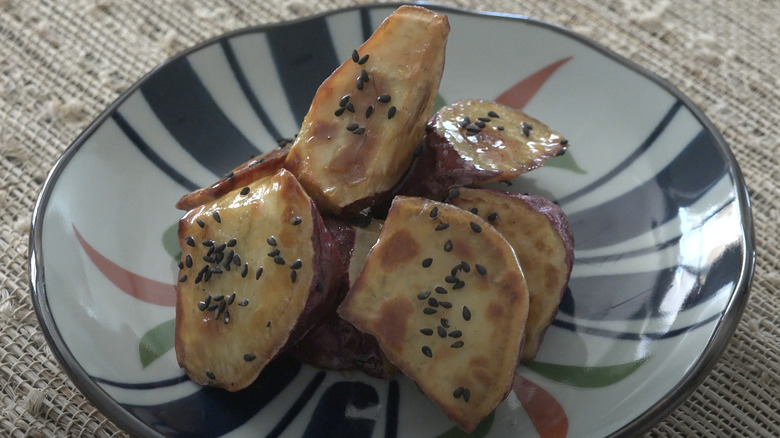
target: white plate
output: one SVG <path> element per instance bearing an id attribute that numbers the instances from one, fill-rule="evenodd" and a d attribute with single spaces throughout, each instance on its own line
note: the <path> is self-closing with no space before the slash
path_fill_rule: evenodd
<path id="1" fill-rule="evenodd" d="M 251 388 L 236 394 L 196 386 L 183 375 L 172 352 L 177 251 L 174 227 L 181 214 L 172 205 L 186 191 L 209 183 L 249 156 L 276 146 L 278 140 L 295 134 L 317 86 L 393 10 L 393 6 L 370 6 L 338 11 L 290 23 L 246 29 L 211 40 L 181 54 L 152 71 L 111 105 L 63 154 L 44 185 L 34 213 L 31 237 L 30 274 L 36 311 L 51 348 L 81 391 L 116 424 L 137 436 L 338 436 L 375 437 L 460 436 L 451 423 L 406 378 L 384 381 L 353 374 L 320 371 L 283 358 L 272 364 Z M 517 180 L 510 190 L 541 194 L 557 200 L 568 215 L 576 241 L 576 260 L 569 289 L 535 363 L 518 368 L 522 390 L 513 394 L 482 424 L 474 436 L 632 436 L 650 427 L 680 403 L 705 376 L 733 332 L 746 301 L 755 259 L 749 202 L 739 169 L 725 142 L 698 108 L 665 81 L 562 27 L 524 18 L 444 8 L 452 27 L 440 97 L 445 103 L 468 97 L 498 99 L 522 109 L 562 132 L 572 143 L 568 154 Z"/>

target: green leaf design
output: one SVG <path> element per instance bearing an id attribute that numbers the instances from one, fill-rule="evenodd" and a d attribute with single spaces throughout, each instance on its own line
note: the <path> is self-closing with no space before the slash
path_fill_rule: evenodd
<path id="1" fill-rule="evenodd" d="M 631 362 L 608 366 L 592 367 L 572 366 L 537 362 L 533 362 L 525 364 L 527 368 L 543 376 L 555 381 L 576 387 L 583 388 L 596 388 L 611 385 L 627 377 L 634 372 L 648 360 L 650 356 Z"/>
<path id="2" fill-rule="evenodd" d="M 174 341 L 175 319 L 171 319 L 153 328 L 143 335 L 139 343 L 139 355 L 143 368 L 145 368 L 168 351 L 174 347 Z"/>
<path id="3" fill-rule="evenodd" d="M 456 426 L 439 435 L 434 438 L 481 438 L 488 434 L 492 426 L 494 419 L 494 412 L 491 412 L 477 427 L 472 433 L 466 433 Z"/>
<path id="4" fill-rule="evenodd" d="M 550 159 L 545 162 L 545 166 L 561 168 L 567 170 L 580 174 L 585 174 L 588 172 L 578 165 L 571 151 L 567 151 L 564 155 Z"/>
<path id="5" fill-rule="evenodd" d="M 182 253 L 179 246 L 178 241 L 178 223 L 175 223 L 163 232 L 162 238 L 162 242 L 163 246 L 168 253 L 173 257 L 175 261 L 180 261 Z"/>

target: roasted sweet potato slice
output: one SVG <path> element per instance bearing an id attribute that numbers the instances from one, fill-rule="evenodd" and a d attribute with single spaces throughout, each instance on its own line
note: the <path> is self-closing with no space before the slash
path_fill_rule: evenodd
<path id="1" fill-rule="evenodd" d="M 511 246 L 487 221 L 455 206 L 413 197 L 395 197 L 376 244 L 371 248 L 364 267 L 339 308 L 339 314 L 358 328 L 376 337 L 388 358 L 404 373 L 462 429 L 469 432 L 507 396 L 517 364 L 528 313 L 528 293 L 523 274 Z"/>
<path id="2" fill-rule="evenodd" d="M 485 184 L 491 182 L 513 179 L 519 175 L 540 167 L 548 158 L 565 153 L 569 143 L 559 134 L 543 123 L 515 109 L 491 101 L 470 99 L 459 101 L 441 108 L 431 120 L 421 154 L 413 165 L 398 193 L 404 195 L 441 199 L 450 188 Z"/>
<path id="3" fill-rule="evenodd" d="M 176 209 L 189 210 L 214 200 L 236 189 L 244 187 L 261 178 L 275 174 L 282 166 L 291 146 L 289 144 L 281 148 L 277 148 L 255 157 L 251 158 L 238 166 L 210 186 L 204 187 L 182 196 L 176 204 Z"/>
<path id="4" fill-rule="evenodd" d="M 322 209 L 338 215 L 344 209 L 359 210 L 379 199 L 395 186 L 408 169 L 416 146 L 422 141 L 426 121 L 433 108 L 444 66 L 445 49 L 449 26 L 446 16 L 417 6 L 402 6 L 385 20 L 370 38 L 319 87 L 285 164 L 296 176 Z"/>
<path id="5" fill-rule="evenodd" d="M 544 334 L 556 313 L 569 279 L 573 264 L 574 256 L 573 248 L 574 242 L 573 236 L 569 229 L 566 216 L 559 206 L 544 198 L 536 196 L 510 194 L 488 189 L 471 189 L 463 188 L 458 190 L 458 196 L 449 201 L 453 204 L 480 216 L 493 225 L 506 239 L 514 249 L 524 273 L 530 295 L 530 306 L 524 346 L 521 357 L 522 362 L 533 360 L 537 353 Z"/>
<path id="6" fill-rule="evenodd" d="M 237 189 L 216 200 L 191 210 L 179 221 L 179 242 L 183 254 L 177 289 L 175 346 L 178 362 L 194 382 L 235 391 L 241 389 L 253 382 L 267 363 L 287 346 L 300 340 L 335 304 L 331 286 L 337 258 L 331 239 L 313 202 L 290 172 L 282 169 L 278 173 L 251 183 L 248 190 Z"/>

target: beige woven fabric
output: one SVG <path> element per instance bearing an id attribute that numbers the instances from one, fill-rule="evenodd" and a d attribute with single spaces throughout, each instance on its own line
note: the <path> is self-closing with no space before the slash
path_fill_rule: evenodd
<path id="1" fill-rule="evenodd" d="M 79 393 L 55 360 L 41 333 L 31 302 L 27 271 L 27 243 L 32 206 L 49 169 L 82 129 L 129 86 L 166 57 L 209 37 L 244 26 L 280 21 L 354 4 L 359 0 L 307 0 L 271 2 L 156 0 L 0 0 L 0 437 L 83 437 L 125 436 Z M 703 384 L 687 401 L 649 432 L 647 436 L 780 436 L 780 255 L 777 224 L 780 218 L 779 155 L 780 121 L 780 2 L 773 0 L 706 0 L 690 2 L 615 0 L 479 0 L 442 2 L 462 7 L 527 15 L 563 24 L 668 79 L 696 102 L 720 129 L 738 159 L 750 189 L 758 250 L 758 261 L 750 300 L 732 341 Z"/>

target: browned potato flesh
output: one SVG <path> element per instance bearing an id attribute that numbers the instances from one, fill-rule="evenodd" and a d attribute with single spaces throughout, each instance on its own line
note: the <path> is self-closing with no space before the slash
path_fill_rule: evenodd
<path id="1" fill-rule="evenodd" d="M 537 353 L 544 334 L 556 313 L 569 279 L 574 259 L 573 250 L 574 241 L 565 215 L 558 205 L 539 196 L 517 195 L 486 189 L 469 189 L 463 188 L 458 191 L 459 195 L 450 202 L 464 209 L 469 210 L 490 222 L 506 239 L 514 249 L 524 273 L 530 295 L 530 306 L 524 346 L 520 360 L 524 362 L 533 360 Z"/>
<path id="2" fill-rule="evenodd" d="M 364 267 L 339 309 L 340 315 L 359 329 L 375 336 L 389 360 L 405 374 L 463 430 L 470 431 L 503 400 L 508 393 L 517 363 L 528 313 L 528 293 L 522 272 L 511 246 L 487 221 L 457 207 L 421 198 L 396 197 L 380 232 L 378 241 L 370 250 Z"/>
<path id="3" fill-rule="evenodd" d="M 381 197 L 397 184 L 410 165 L 415 147 L 421 142 L 427 117 L 432 110 L 441 78 L 449 26 L 446 16 L 417 6 L 402 6 L 385 20 L 371 37 L 319 87 L 285 164 L 297 177 L 321 209 L 338 215 L 344 209 L 359 210 Z"/>
<path id="4" fill-rule="evenodd" d="M 251 183 L 248 191 L 236 190 L 218 199 L 189 211 L 179 222 L 179 241 L 182 252 L 182 266 L 177 287 L 175 350 L 180 365 L 196 383 L 220 387 L 232 391 L 240 390 L 253 382 L 262 370 L 287 344 L 299 340 L 322 316 L 324 309 L 333 309 L 330 278 L 336 256 L 330 238 L 312 201 L 290 172 L 281 169 L 277 174 Z"/>
<path id="5" fill-rule="evenodd" d="M 539 167 L 549 158 L 564 153 L 568 147 L 568 142 L 559 134 L 540 121 L 533 118 L 518 110 L 490 101 L 469 99 L 459 101 L 441 108 L 432 118 L 421 155 L 416 161 L 398 192 L 404 195 L 419 196 L 440 199 L 450 188 L 485 184 L 496 181 L 509 180 Z"/>

